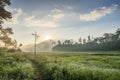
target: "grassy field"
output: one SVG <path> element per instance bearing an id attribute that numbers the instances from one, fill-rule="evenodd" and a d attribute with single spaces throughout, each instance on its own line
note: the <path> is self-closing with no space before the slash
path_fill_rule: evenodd
<path id="1" fill-rule="evenodd" d="M 34 68 L 32 67 L 32 63 L 27 59 L 24 57 L 19 53 L 12 53 L 0 52 L 0 80 L 34 80 L 35 78 L 34 72 Z"/>
<path id="2" fill-rule="evenodd" d="M 10 54 L 10 53 L 3 56 L 3 54 L 1 54 L 0 59 L 1 59 L 0 62 L 0 69 L 2 70 L 0 73 L 0 80 L 11 80 L 9 79 L 18 80 L 120 80 L 120 52 L 114 51 L 110 51 L 112 52 L 49 52 L 37 53 L 36 57 L 33 53 L 22 53 Z"/>

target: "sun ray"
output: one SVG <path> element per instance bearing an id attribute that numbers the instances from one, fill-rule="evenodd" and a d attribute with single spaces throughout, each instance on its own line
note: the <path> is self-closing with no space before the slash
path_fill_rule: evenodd
<path id="1" fill-rule="evenodd" d="M 44 38 L 44 40 L 50 40 L 51 38 L 51 36 L 50 35 L 46 35 Z"/>

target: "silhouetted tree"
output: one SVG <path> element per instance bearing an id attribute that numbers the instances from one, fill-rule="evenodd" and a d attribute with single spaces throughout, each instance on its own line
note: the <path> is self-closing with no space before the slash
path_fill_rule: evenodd
<path id="1" fill-rule="evenodd" d="M 58 39 L 58 45 L 62 44 L 61 43 L 60 39 L 59 41 Z"/>
<path id="2" fill-rule="evenodd" d="M 11 38 L 9 36 L 10 34 L 14 34 L 13 33 L 11 28 L 3 28 L 2 25 L 4 22 L 4 20 L 7 20 L 12 18 L 12 16 L 10 12 L 5 9 L 6 4 L 7 5 L 10 5 L 10 3 L 11 5 L 10 0 L 0 0 L 0 40 L 3 40 L 1 41 L 5 43 L 5 46 L 9 45 L 7 44 L 11 42 Z"/>
<path id="3" fill-rule="evenodd" d="M 86 42 L 86 39 L 83 39 L 83 43 L 85 44 L 80 44 L 78 46 L 78 42 L 74 42 L 76 43 L 71 45 L 69 43 L 68 45 L 69 41 L 70 40 L 65 40 L 66 43 L 68 43 L 64 45 L 60 44 L 62 45 L 57 45 L 53 47 L 53 50 L 60 51 L 107 51 L 116 50 L 120 50 L 120 29 L 119 29 L 114 33 L 105 33 L 103 36 L 92 39 L 90 38 L 92 37 L 88 36 L 88 42 Z M 81 42 L 81 39 L 79 39 L 79 44 Z"/>
<path id="4" fill-rule="evenodd" d="M 73 44 L 73 39 L 70 39 L 70 44 Z"/>
<path id="5" fill-rule="evenodd" d="M 83 41 L 84 45 L 86 43 L 86 39 L 84 37 Z"/>
<path id="6" fill-rule="evenodd" d="M 88 38 L 88 42 L 91 42 L 91 38 L 89 34 Z"/>
<path id="7" fill-rule="evenodd" d="M 7 47 L 11 45 L 12 41 L 12 39 L 8 36 L 14 33 L 13 32 L 11 28 L 2 28 L 1 26 L 0 31 L 0 39 L 5 45 L 5 47 Z"/>
<path id="8" fill-rule="evenodd" d="M 116 35 L 119 40 L 120 38 L 120 28 L 118 28 L 116 32 Z"/>
<path id="9" fill-rule="evenodd" d="M 79 42 L 81 45 L 82 41 L 82 38 L 79 38 Z"/>
<path id="10" fill-rule="evenodd" d="M 12 17 L 11 13 L 5 9 L 6 4 L 7 5 L 10 5 L 10 3 L 11 5 L 10 0 L 0 0 L 0 22 L 0 26 L 3 26 L 1 24 L 4 23 L 4 20 L 11 19 Z"/>
<path id="11" fill-rule="evenodd" d="M 2 41 L 3 42 L 5 47 L 9 47 L 10 46 L 16 48 L 17 46 L 17 41 L 16 40 L 12 40 L 12 38 L 8 35 L 12 35 L 13 33 L 12 28 L 3 28 L 2 23 L 3 25 L 4 21 L 12 18 L 12 16 L 11 12 L 7 11 L 5 7 L 6 7 L 6 6 L 11 4 L 10 0 L 0 0 L 0 41 Z"/>

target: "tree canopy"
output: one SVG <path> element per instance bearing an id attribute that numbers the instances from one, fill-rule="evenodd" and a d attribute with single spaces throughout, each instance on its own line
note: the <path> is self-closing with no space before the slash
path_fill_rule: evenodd
<path id="1" fill-rule="evenodd" d="M 53 50 L 56 51 L 107 51 L 116 50 L 120 50 L 120 29 L 117 29 L 115 33 L 104 33 L 103 36 L 99 37 L 93 38 L 89 35 L 87 39 L 81 38 L 80 37 L 78 41 L 80 42 L 71 43 L 73 44 L 66 42 L 68 41 L 70 40 L 65 40 L 62 44 L 60 40 L 59 40 L 58 44 L 55 44 L 57 45 L 53 47 Z"/>
<path id="2" fill-rule="evenodd" d="M 11 0 L 0 0 L 0 27 L 3 22 L 4 24 L 4 20 L 11 19 L 12 18 L 12 14 L 8 11 L 4 8 L 6 7 L 4 6 L 12 4 L 10 2 L 10 1 Z"/>
<path id="3" fill-rule="evenodd" d="M 11 12 L 7 11 L 6 7 L 5 9 L 6 6 L 11 4 L 10 0 L 0 0 L 0 47 L 7 47 L 5 48 L 12 47 L 12 49 L 17 50 L 15 49 L 19 49 L 20 51 L 20 47 L 23 45 L 21 44 L 18 45 L 16 40 L 11 38 L 12 37 L 8 36 L 13 34 L 13 32 L 12 28 L 6 27 L 8 28 L 5 28 L 1 25 L 5 22 L 4 21 L 12 18 L 12 16 Z M 1 44 L 4 44 L 4 46 L 3 45 L 1 46 Z"/>

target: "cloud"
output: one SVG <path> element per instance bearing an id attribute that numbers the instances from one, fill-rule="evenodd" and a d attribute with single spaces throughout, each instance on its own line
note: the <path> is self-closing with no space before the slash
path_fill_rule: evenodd
<path id="1" fill-rule="evenodd" d="M 13 8 L 7 7 L 6 9 L 12 13 L 12 19 L 8 20 L 10 21 L 5 21 L 5 24 L 13 25 L 17 25 L 21 23 L 20 18 L 23 18 L 21 17 L 26 15 L 21 8 L 16 9 L 18 8 Z"/>
<path id="2" fill-rule="evenodd" d="M 56 27 L 57 26 L 57 22 L 54 20 L 57 20 L 61 18 L 62 18 L 62 14 L 61 13 L 62 11 L 61 10 L 57 10 L 57 9 L 52 11 L 52 13 L 51 17 L 46 15 L 42 18 L 40 19 L 39 20 L 37 16 L 29 15 L 29 14 L 24 12 L 21 8 L 17 9 L 18 8 L 12 8 L 8 7 L 7 10 L 10 10 L 8 11 L 12 12 L 12 16 L 13 18 L 9 21 L 11 22 L 7 22 L 4 24 L 9 25 L 20 25 L 28 27 Z M 59 13 L 58 15 L 56 14 Z"/>
<path id="3" fill-rule="evenodd" d="M 55 9 L 51 11 L 52 13 L 47 16 L 50 17 L 54 19 L 54 20 L 58 20 L 62 18 L 66 15 L 62 10 L 58 9 Z"/>
<path id="4" fill-rule="evenodd" d="M 38 27 L 57 27 L 58 25 L 58 23 L 60 20 L 61 19 L 66 15 L 64 11 L 59 9 L 55 9 L 51 10 L 51 12 L 47 15 L 46 15 L 41 19 L 37 19 L 37 16 L 29 16 L 25 17 L 24 22 L 24 24 L 28 27 L 35 27 L 33 26 Z"/>
<path id="5" fill-rule="evenodd" d="M 61 5 L 55 4 L 54 7 L 59 9 L 70 10 L 74 8 L 73 6 L 67 5 Z"/>
<path id="6" fill-rule="evenodd" d="M 117 9 L 117 5 L 113 5 L 110 7 L 102 7 L 94 10 L 89 13 L 84 14 L 80 14 L 80 20 L 83 21 L 96 21 L 105 16 L 106 16 L 106 15 L 111 13 Z"/>
<path id="7" fill-rule="evenodd" d="M 13 10 L 17 13 L 13 14 L 12 23 L 13 24 L 19 24 L 19 18 L 23 15 L 25 14 L 20 8 L 18 9 Z"/>
<path id="8" fill-rule="evenodd" d="M 24 19 L 24 24 L 28 27 L 34 27 L 32 26 L 39 27 L 57 27 L 58 26 L 57 22 L 66 15 L 64 13 L 62 10 L 58 9 L 54 9 L 52 10 L 51 10 L 50 14 L 46 15 L 41 19 L 37 19 L 37 17 L 35 16 L 29 16 Z"/>
<path id="9" fill-rule="evenodd" d="M 6 22 L 6 24 L 14 26 L 18 26 L 33 27 L 51 27 L 51 28 L 60 26 L 61 25 L 63 24 L 59 24 L 63 21 L 64 21 L 65 17 L 67 19 L 71 17 L 71 18 L 76 15 L 73 15 L 73 13 L 69 13 L 69 15 L 66 11 L 56 8 L 52 10 L 47 14 L 41 17 L 43 18 L 41 18 L 37 15 L 29 15 L 31 14 L 24 12 L 20 7 L 19 9 L 15 8 L 8 8 L 10 11 L 11 13 L 12 11 L 13 17 L 11 21 L 12 22 Z M 69 20 L 71 20 L 70 18 Z"/>
<path id="10" fill-rule="evenodd" d="M 12 12 L 12 19 L 9 20 L 11 21 L 6 23 L 11 25 L 15 24 L 20 24 L 20 22 L 19 18 L 22 18 L 20 17 L 25 15 L 25 14 L 21 8 L 15 9 L 17 8 L 13 8 L 7 7 L 9 8 L 5 8 L 9 11 Z M 6 21 L 5 20 L 5 22 L 6 22 Z"/>
<path id="11" fill-rule="evenodd" d="M 70 10 L 74 8 L 68 5 L 63 5 L 62 4 L 63 8 Z"/>
<path id="12" fill-rule="evenodd" d="M 34 16 L 29 16 L 31 17 L 26 17 L 24 20 L 24 24 L 28 27 L 56 27 L 58 25 L 53 21 L 48 21 L 43 19 L 43 20 L 36 19 L 36 17 Z"/>

